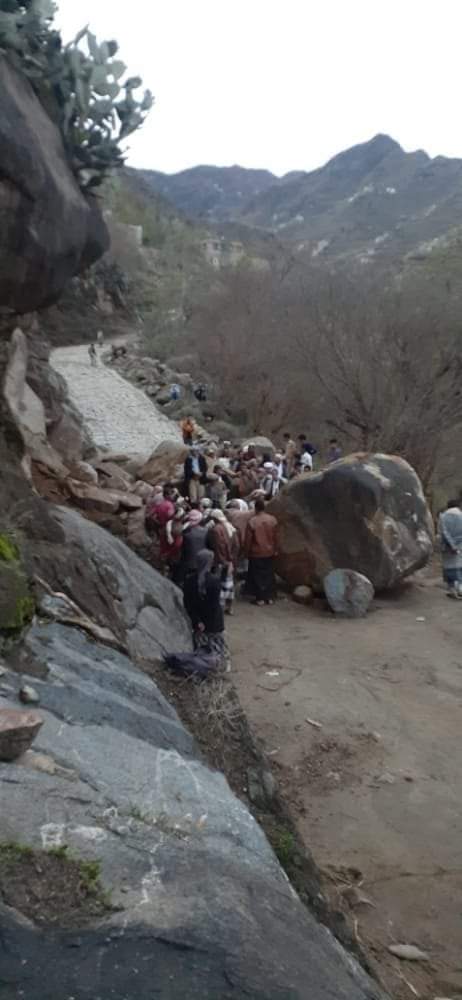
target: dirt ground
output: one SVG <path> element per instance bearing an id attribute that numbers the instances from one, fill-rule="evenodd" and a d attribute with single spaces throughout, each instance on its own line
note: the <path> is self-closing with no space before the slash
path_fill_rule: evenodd
<path id="1" fill-rule="evenodd" d="M 239 601 L 229 629 L 233 656 L 233 676 L 243 708 L 256 735 L 263 741 L 281 793 L 303 839 L 324 873 L 332 902 L 347 901 L 355 934 L 390 994 L 396 998 L 462 998 L 462 604 L 448 599 L 434 568 L 430 575 L 415 580 L 397 595 L 378 598 L 366 620 L 338 620 L 320 603 L 306 609 L 283 597 L 275 606 L 257 609 Z M 389 944 L 412 943 L 429 954 L 426 962 L 401 961 L 387 952 Z"/>

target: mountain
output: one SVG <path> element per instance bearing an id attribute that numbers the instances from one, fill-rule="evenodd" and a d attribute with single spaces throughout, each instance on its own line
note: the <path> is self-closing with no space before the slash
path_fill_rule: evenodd
<path id="1" fill-rule="evenodd" d="M 169 199 L 183 212 L 193 218 L 206 217 L 210 223 L 229 221 L 275 233 L 316 257 L 357 256 L 366 260 L 383 257 L 401 257 L 409 253 L 424 257 L 455 226 L 462 223 L 462 160 L 439 156 L 432 159 L 422 150 L 407 154 L 398 143 L 388 136 L 380 135 L 340 153 L 319 169 L 309 172 L 295 171 L 280 179 L 268 172 L 237 167 L 224 168 L 200 166 L 174 175 L 167 175 L 152 171 L 141 172 L 149 187 Z"/>
<path id="2" fill-rule="evenodd" d="M 150 170 L 138 170 L 137 172 L 151 189 L 166 198 L 185 214 L 208 221 L 216 221 L 233 220 L 240 215 L 241 207 L 279 181 L 270 171 L 244 168 L 237 166 L 226 167 L 198 166 L 172 175 Z"/>

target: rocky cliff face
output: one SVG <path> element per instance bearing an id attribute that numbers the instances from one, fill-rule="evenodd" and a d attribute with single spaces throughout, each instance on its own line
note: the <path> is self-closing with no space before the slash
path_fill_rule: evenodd
<path id="1" fill-rule="evenodd" d="M 59 132 L 44 111 L 27 80 L 10 65 L 5 56 L 0 55 L 0 253 L 2 263 L 0 274 L 0 312 L 26 313 L 56 300 L 69 278 L 98 258 L 108 248 L 108 235 L 98 209 L 83 197 L 70 171 Z"/>

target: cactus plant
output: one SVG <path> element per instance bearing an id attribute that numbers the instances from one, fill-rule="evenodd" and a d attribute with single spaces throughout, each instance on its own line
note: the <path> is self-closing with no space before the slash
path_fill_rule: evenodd
<path id="1" fill-rule="evenodd" d="M 147 89 L 139 100 L 134 93 L 143 86 L 140 77 L 129 77 L 123 81 L 126 70 L 125 64 L 117 58 L 118 46 L 114 40 L 98 42 L 94 34 L 85 26 L 70 44 L 64 45 L 60 33 L 52 27 L 57 5 L 51 0 L 0 0 L 0 49 L 29 79 L 43 106 L 59 127 L 62 134 L 69 161 L 82 189 L 87 190 L 99 185 L 112 168 L 122 166 L 124 161 L 123 140 L 142 124 L 153 103 L 152 93 Z"/>

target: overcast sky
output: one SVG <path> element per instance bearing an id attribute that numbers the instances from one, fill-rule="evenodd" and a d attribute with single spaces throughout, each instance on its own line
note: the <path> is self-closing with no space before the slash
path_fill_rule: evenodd
<path id="1" fill-rule="evenodd" d="M 312 169 L 343 149 L 385 131 L 409 150 L 423 147 L 432 155 L 462 156 L 462 135 L 460 54 L 462 23 L 462 0 L 224 0 L 78 0 L 59 0 L 58 22 L 67 40 L 87 21 L 100 39 L 116 37 L 131 74 L 140 74 L 155 95 L 156 104 L 142 130 L 130 139 L 129 163 L 172 172 L 200 163 L 268 168 L 279 175 L 293 169 Z"/>

